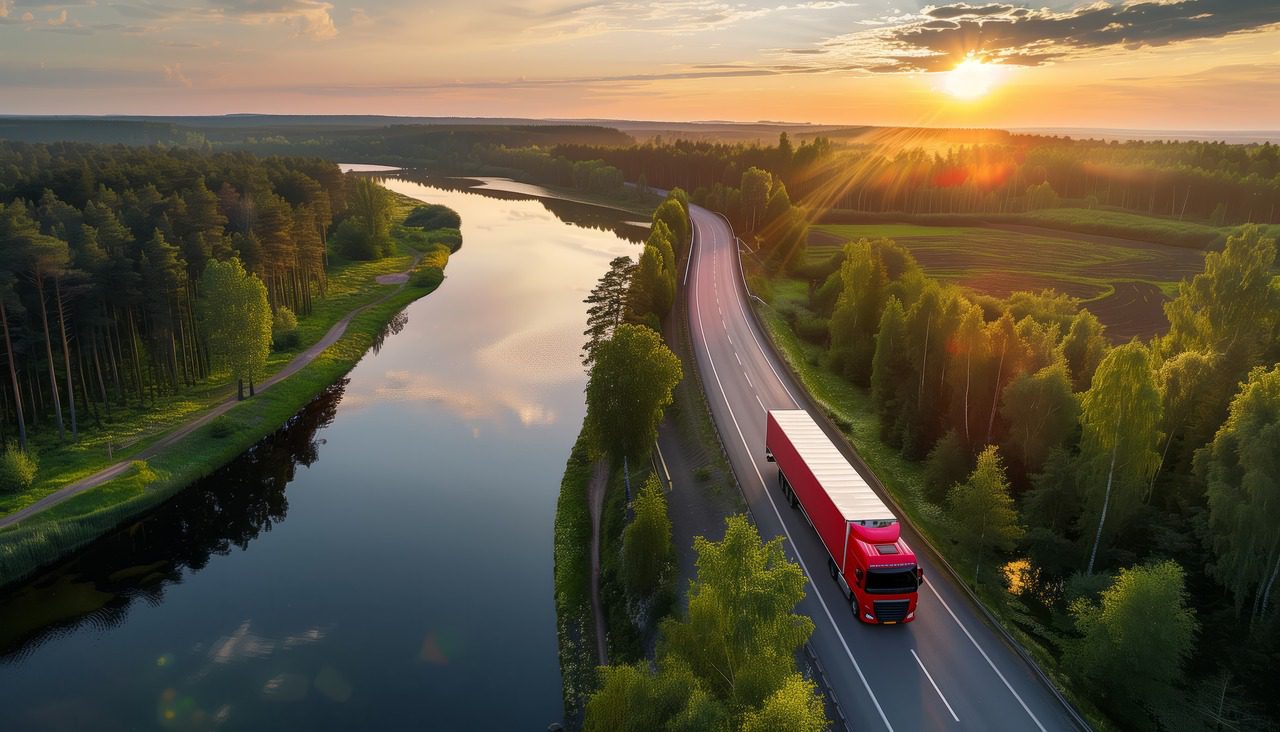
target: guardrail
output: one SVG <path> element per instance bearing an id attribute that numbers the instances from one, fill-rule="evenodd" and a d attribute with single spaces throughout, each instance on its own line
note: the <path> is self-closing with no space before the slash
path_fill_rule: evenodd
<path id="1" fill-rule="evenodd" d="M 914 532 L 936 563 L 944 569 L 968 598 L 979 610 L 986 624 L 997 632 L 1009 647 L 1023 659 L 1053 694 L 1079 728 L 1088 732 L 1092 732 L 1092 728 L 1025 648 L 1004 626 L 973 591 L 960 579 L 959 575 L 933 544 L 922 533 Z M 870 482 L 880 496 L 886 500 L 899 516 L 907 515 L 848 439 L 842 439 L 836 444 L 848 446 L 859 467 L 872 478 Z M 785 370 L 795 384 L 802 386 L 803 382 L 787 360 L 780 355 L 756 309 L 748 308 L 757 329 L 764 335 L 774 358 Z M 810 413 L 819 415 L 831 431 L 844 437 L 844 432 L 831 419 L 827 412 L 816 403 L 806 389 L 801 388 L 799 398 L 805 402 Z M 768 306 L 765 302 L 751 292 L 746 280 L 739 250 L 735 248 L 737 255 L 734 259 L 738 270 L 738 284 L 748 297 Z M 722 218 L 736 242 L 732 225 L 722 212 L 714 212 Z"/>

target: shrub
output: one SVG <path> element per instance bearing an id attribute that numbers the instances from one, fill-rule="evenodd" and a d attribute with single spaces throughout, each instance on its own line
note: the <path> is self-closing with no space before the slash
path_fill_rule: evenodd
<path id="1" fill-rule="evenodd" d="M 803 313 L 797 313 L 793 326 L 797 335 L 807 341 L 819 345 L 826 345 L 829 341 L 829 321 L 825 318 L 816 317 Z"/>
<path id="2" fill-rule="evenodd" d="M 438 229 L 427 232 L 426 239 L 429 243 L 445 245 L 451 252 L 455 252 L 461 247 L 462 241 L 462 236 L 459 230 L 455 228 L 448 228 L 444 229 Z"/>
<path id="3" fill-rule="evenodd" d="M 439 286 L 444 278 L 444 273 L 439 267 L 426 267 L 416 271 L 411 281 L 412 286 L 433 290 Z"/>
<path id="4" fill-rule="evenodd" d="M 213 437 L 217 439 L 222 439 L 231 436 L 236 430 L 236 426 L 233 420 L 226 415 L 220 415 L 212 420 L 210 424 L 210 432 Z"/>
<path id="5" fill-rule="evenodd" d="M 272 330 L 273 347 L 277 350 L 283 350 L 297 346 L 300 341 L 297 318 L 290 308 L 286 306 L 280 306 L 273 317 Z"/>
<path id="6" fill-rule="evenodd" d="M 22 451 L 13 445 L 8 445 L 0 455 L 0 492 L 10 493 L 23 491 L 31 486 L 38 469 L 38 463 L 33 455 Z"/>
<path id="7" fill-rule="evenodd" d="M 460 216 L 454 211 L 446 206 L 438 204 L 428 204 L 414 209 L 404 220 L 404 225 L 428 230 L 439 229 L 460 229 Z"/>
<path id="8" fill-rule="evenodd" d="M 335 227 L 331 236 L 335 251 L 345 258 L 352 260 L 373 260 L 389 255 L 392 250 L 392 242 L 389 236 L 371 234 L 363 221 L 358 216 L 350 216 Z"/>
<path id="9" fill-rule="evenodd" d="M 155 481 L 158 477 L 155 471 L 151 468 L 146 460 L 135 460 L 130 464 L 138 476 L 142 485 L 147 485 Z"/>
<path id="10" fill-rule="evenodd" d="M 441 270 L 447 265 L 449 257 L 450 251 L 447 246 L 440 244 L 431 244 L 425 251 L 421 261 L 422 267 L 433 267 Z"/>
<path id="11" fill-rule="evenodd" d="M 765 276 L 754 274 L 748 274 L 746 280 L 749 292 L 762 300 L 766 303 L 772 303 L 773 299 L 773 294 L 772 287 L 769 280 Z"/>

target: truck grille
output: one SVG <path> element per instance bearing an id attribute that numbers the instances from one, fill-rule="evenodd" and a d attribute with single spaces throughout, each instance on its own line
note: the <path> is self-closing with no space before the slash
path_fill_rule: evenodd
<path id="1" fill-rule="evenodd" d="M 910 600 L 888 600 L 886 601 L 876 601 L 874 605 L 876 617 L 879 622 L 901 622 L 905 619 L 909 610 Z"/>

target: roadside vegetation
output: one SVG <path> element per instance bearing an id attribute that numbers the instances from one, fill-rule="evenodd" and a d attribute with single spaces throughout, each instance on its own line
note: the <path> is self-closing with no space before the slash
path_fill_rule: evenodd
<path id="1" fill-rule="evenodd" d="M 1279 593 L 1273 592 L 1280 558 L 1271 510 L 1280 481 L 1271 459 L 1280 410 L 1280 282 L 1274 275 L 1276 245 L 1257 227 L 1243 227 L 1205 261 L 1204 270 L 1183 282 L 1168 305 L 1169 333 L 1112 347 L 1098 319 L 1064 299 L 1027 293 L 975 302 L 958 289 L 925 276 L 908 251 L 889 239 L 848 242 L 836 269 L 816 288 L 780 269 L 769 273 L 771 304 L 759 312 L 780 350 L 816 400 L 842 428 L 912 521 L 992 610 L 1102 727 L 1195 729 L 1222 721 L 1244 728 L 1264 727 L 1278 716 L 1262 682 L 1280 652 Z"/>
<path id="2" fill-rule="evenodd" d="M 587 729 L 823 729 L 826 723 L 822 699 L 795 668 L 796 651 L 813 629 L 809 620 L 791 614 L 803 594 L 804 581 L 798 567 L 784 559 L 778 540 L 765 544 L 742 516 L 730 520 L 722 543 L 696 539 L 698 578 L 689 589 L 687 611 L 679 611 L 676 553 L 666 495 L 650 459 L 659 424 L 684 373 L 679 360 L 663 342 L 660 329 L 674 306 L 679 259 L 686 255 L 691 232 L 684 192 L 674 189 L 653 214 L 653 224 L 638 261 L 617 257 L 588 297 L 588 325 L 582 359 L 590 372 L 585 428 L 568 466 L 557 513 L 556 554 L 557 601 L 567 718 Z M 610 665 L 594 670 L 590 597 L 590 515 L 587 492 L 592 464 L 601 460 L 610 465 L 601 520 L 600 586 L 602 618 Z M 743 570 L 739 562 L 760 573 L 769 599 L 730 580 Z M 713 652 L 702 646 L 703 634 L 736 625 L 732 645 Z M 725 685 L 725 662 L 742 678 Z"/>
<path id="3" fill-rule="evenodd" d="M 60 166 L 75 166 L 76 191 L 94 191 L 79 210 L 48 187 L 35 208 L 15 199 L 6 207 L 5 245 L 13 267 L 32 251 L 53 251 L 59 258 L 42 273 L 62 298 L 44 300 L 66 338 L 43 339 L 40 292 L 32 279 L 9 279 L 5 309 L 11 370 L 4 410 L 7 435 L 5 489 L 0 492 L 0 516 L 17 511 L 48 494 L 140 452 L 234 395 L 246 401 L 182 439 L 179 459 L 174 448 L 146 458 L 108 482 L 0 532 L 0 577 L 11 582 L 153 505 L 228 460 L 277 427 L 358 360 L 385 323 L 406 304 L 438 286 L 439 280 L 400 287 L 377 284 L 377 276 L 408 270 L 421 253 L 414 248 L 429 233 L 398 224 L 414 206 L 364 178 L 349 182 L 331 165 L 317 161 L 261 161 L 244 156 L 202 156 L 189 153 L 66 146 L 44 166 L 27 166 L 26 178 L 6 181 L 5 198 L 63 179 Z M 368 216 L 385 220 L 371 234 L 386 236 L 381 257 L 357 262 L 323 245 L 324 232 L 307 211 L 339 209 L 342 223 Z M 260 396 L 254 388 L 322 338 L 336 322 L 355 313 L 346 334 L 308 366 Z M 169 280 L 151 280 L 158 243 L 171 238 L 183 244 L 167 249 Z M 119 194 L 108 183 L 150 170 L 151 184 Z M 315 197 L 284 218 L 289 201 L 274 191 L 304 191 Z M 175 170 L 195 169 L 209 175 L 165 178 L 155 156 L 166 157 Z M 281 214 L 235 219 L 262 197 Z M 99 228 L 82 222 L 91 215 L 118 240 L 111 248 L 99 247 Z M 348 206 L 347 191 L 371 191 L 364 207 Z M 324 172 L 328 190 L 289 164 Z M 240 194 L 232 180 L 259 181 L 255 195 Z M 205 183 L 216 175 L 232 176 L 218 186 L 222 196 L 211 194 Z M 143 240 L 126 224 L 156 231 Z M 140 205 L 138 190 L 151 191 L 152 204 Z M 178 189 L 179 180 L 195 181 L 193 189 Z M 23 350 L 35 335 L 42 348 Z M 121 283 L 142 288 L 136 297 Z M 57 378 L 38 378 L 42 368 Z M 102 180 L 95 191 L 85 180 Z M 196 217 L 195 200 L 206 206 Z"/>

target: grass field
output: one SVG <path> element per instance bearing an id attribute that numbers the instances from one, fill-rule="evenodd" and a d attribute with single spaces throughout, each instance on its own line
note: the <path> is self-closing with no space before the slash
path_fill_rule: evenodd
<path id="1" fill-rule="evenodd" d="M 1177 282 L 1202 270 L 1204 253 L 1193 249 L 1113 240 L 1102 236 L 1008 226 L 935 226 L 900 224 L 825 224 L 812 227 L 809 243 L 809 261 L 826 260 L 850 239 L 889 237 L 908 248 L 929 275 L 987 295 L 1004 296 L 1015 291 L 1051 288 L 1081 299 L 1105 324 L 1112 339 L 1120 342 L 1135 336 L 1147 338 L 1168 328 L 1162 305 L 1176 290 Z"/>

